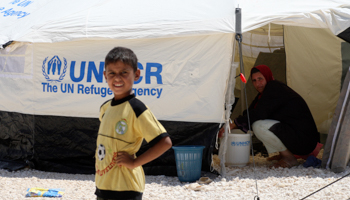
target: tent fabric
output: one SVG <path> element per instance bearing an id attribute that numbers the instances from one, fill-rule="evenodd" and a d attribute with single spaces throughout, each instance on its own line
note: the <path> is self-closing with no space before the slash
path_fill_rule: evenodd
<path id="1" fill-rule="evenodd" d="M 334 35 L 327 29 L 319 29 L 300 27 L 291 27 L 287 26 L 285 29 L 285 40 L 287 64 L 287 73 L 286 71 L 288 85 L 302 96 L 307 103 L 312 113 L 318 128 L 318 131 L 322 133 L 328 133 L 330 125 L 339 96 L 341 87 L 342 67 L 341 45 L 344 41 Z"/>
<path id="2" fill-rule="evenodd" d="M 348 0 L 310 0 L 306 2 L 302 0 L 289 1 L 285 0 L 278 1 L 270 0 L 262 1 L 248 0 L 225 0 L 213 1 L 207 0 L 181 1 L 163 1 L 153 0 L 145 2 L 141 0 L 131 1 L 117 1 L 95 0 L 74 1 L 64 0 L 58 1 L 46 0 L 21 2 L 17 0 L 3 0 L 0 4 L 0 21 L 1 27 L 0 44 L 4 44 L 9 41 L 35 42 L 55 42 L 96 38 L 132 39 L 139 38 L 153 38 L 223 33 L 235 33 L 235 7 L 242 8 L 242 32 L 246 32 L 270 23 L 318 28 L 329 28 L 333 34 L 337 35 L 350 26 L 350 4 Z"/>
<path id="3" fill-rule="evenodd" d="M 5 49 L 0 50 L 0 70 L 0 84 L 8 86 L 0 88 L 2 99 L 0 110 L 17 112 L 29 114 L 81 117 L 97 117 L 100 105 L 112 97 L 112 92 L 108 92 L 108 87 L 103 77 L 104 63 L 104 58 L 108 51 L 115 46 L 125 46 L 131 48 L 138 56 L 141 75 L 140 81 L 134 84 L 134 94 L 148 105 L 158 119 L 162 120 L 221 123 L 225 93 L 226 79 L 229 69 L 225 66 L 230 66 L 232 53 L 232 36 L 228 34 L 215 34 L 193 37 L 154 39 L 73 41 L 55 43 L 39 43 L 29 44 L 25 43 L 21 46 L 17 46 L 16 50 L 8 52 L 16 42 Z M 60 67 L 54 72 L 50 62 L 56 61 Z"/>
<path id="4" fill-rule="evenodd" d="M 55 172 L 87 174 L 93 174 L 95 171 L 95 154 L 97 133 L 99 125 L 98 118 L 67 117 L 57 116 L 31 115 L 19 113 L 0 111 L 0 118 L 2 123 L 0 123 L 0 168 L 13 171 L 27 167 L 39 170 Z M 215 136 L 220 124 L 214 123 L 182 122 L 168 121 L 160 120 L 160 122 L 165 127 L 171 138 L 174 145 L 204 145 L 202 165 L 203 171 L 211 171 L 210 167 L 211 163 L 211 155 L 215 147 Z M 143 166 L 146 174 L 153 175 L 163 175 L 176 176 L 176 169 L 174 153 L 172 148 L 160 157 L 149 163 Z M 138 156 L 150 148 L 149 144 L 144 143 L 137 154 Z"/>
<path id="5" fill-rule="evenodd" d="M 34 152 L 33 154 L 34 134 L 33 136 L 34 128 L 34 115 L 27 115 L 19 113 L 11 112 L 6 112 L 0 111 L 0 146 L 0 160 L 11 161 L 24 161 L 30 160 L 33 156 Z"/>
<path id="6" fill-rule="evenodd" d="M 14 0 L 4 0 L 0 5 L 0 24 L 2 24 L 2 30 L 8 30 L 0 35 L 0 43 L 4 43 L 11 40 L 17 41 L 36 42 L 57 42 L 71 40 L 77 40 L 91 38 L 131 39 L 142 38 L 154 38 L 219 33 L 228 33 L 232 32 L 233 28 L 234 1 L 224 0 L 217 2 L 213 2 L 209 0 L 201 1 L 197 0 L 193 1 L 165 1 L 151 0 L 147 2 L 140 0 L 130 2 L 126 1 L 86 0 L 73 2 L 69 0 L 57 1 L 46 0 L 34 1 L 30 4 L 23 6 L 11 3 Z M 27 13 L 27 16 L 19 15 L 7 15 L 6 11 L 10 10 Z"/>
<path id="7" fill-rule="evenodd" d="M 171 136 L 174 145 L 195 144 L 207 146 L 203 152 L 203 170 L 209 171 L 217 131 L 222 120 L 222 113 L 224 102 L 226 81 L 225 76 L 231 68 L 225 67 L 231 64 L 232 54 L 232 34 L 216 34 L 193 37 L 117 40 L 103 40 L 71 41 L 52 43 L 28 43 L 14 42 L 6 48 L 0 50 L 0 83 L 7 86 L 0 88 L 2 99 L 0 106 L 0 119 L 7 121 L 0 130 L 0 141 L 4 143 L 0 152 L 0 160 L 23 161 L 32 162 L 35 169 L 47 171 L 74 173 L 94 173 L 94 157 L 96 138 L 99 123 L 98 118 L 99 105 L 113 97 L 112 93 L 102 93 L 102 88 L 106 92 L 107 84 L 103 82 L 104 56 L 112 48 L 117 45 L 126 46 L 134 50 L 138 57 L 142 80 L 134 85 L 136 96 L 146 103 Z M 147 174 L 159 174 L 176 175 L 173 151 L 170 150 L 160 158 L 146 165 L 144 169 Z M 29 119 L 18 124 L 12 123 L 17 117 Z M 147 145 L 141 148 L 140 152 L 147 150 Z M 33 127 L 27 131 L 27 126 Z"/>
<path id="8" fill-rule="evenodd" d="M 0 87 L 0 96 L 4 97 L 0 105 L 1 114 L 16 113 L 22 115 L 96 119 L 98 106 L 111 96 L 106 87 L 102 95 L 103 79 L 102 72 L 104 67 L 103 58 L 106 52 L 115 46 L 126 46 L 133 49 L 139 57 L 139 63 L 145 75 L 143 80 L 137 84 L 140 98 L 149 106 L 158 119 L 178 124 L 174 130 L 179 130 L 183 122 L 199 123 L 208 127 L 208 132 L 197 129 L 209 141 L 213 141 L 219 125 L 229 116 L 225 111 L 225 100 L 231 68 L 237 61 L 231 58 L 236 55 L 233 43 L 236 28 L 235 9 L 239 7 L 242 11 L 242 34 L 252 32 L 268 24 L 268 30 L 265 35 L 269 47 L 279 48 L 282 38 L 270 31 L 275 28 L 270 24 L 327 29 L 335 36 L 350 27 L 350 4 L 348 0 L 298 0 L 292 1 L 222 0 L 166 1 L 152 0 L 148 1 L 92 0 L 76 1 L 38 0 L 34 1 L 4 0 L 0 2 L 0 45 L 15 41 L 0 51 L 0 84 L 8 87 Z M 28 159 L 35 155 L 47 156 L 42 151 L 32 154 L 30 148 L 41 148 L 36 143 L 29 145 L 23 143 L 25 151 L 14 155 L 21 159 Z M 0 137 L 14 143 L 23 132 L 20 125 L 12 132 L 0 132 Z M 142 96 L 145 87 L 154 92 L 164 90 L 162 98 L 157 98 L 157 92 Z M 254 63 L 259 51 L 255 51 L 247 62 Z M 45 125 L 41 134 L 52 128 L 50 123 Z M 51 159 L 46 164 L 42 162 L 36 167 L 53 164 Z M 209 149 L 204 159 L 210 158 L 211 150 Z M 92 93 L 97 87 L 100 89 L 98 95 Z M 37 137 L 33 132 L 25 138 Z M 61 168 L 61 161 L 52 168 Z M 247 42 L 248 46 L 260 44 Z M 34 121 L 32 127 L 40 125 Z M 0 157 L 7 157 L 3 151 Z M 263 38 L 256 38 L 258 42 Z"/>
<path id="9" fill-rule="evenodd" d="M 230 118 L 232 107 L 233 106 L 235 102 L 234 91 L 235 82 L 236 82 L 235 72 L 238 65 L 237 63 L 232 62 L 231 71 L 230 69 L 230 74 L 227 86 L 225 100 L 225 119 L 224 124 L 225 132 L 223 137 L 220 141 L 221 144 L 225 144 L 227 143 L 228 135 L 230 132 L 229 126 Z M 225 162 L 226 156 L 227 147 L 226 145 L 220 145 L 219 149 L 220 167 L 221 165 L 220 172 L 221 175 L 224 176 L 226 175 L 226 170 L 225 166 L 226 160 Z M 218 145 L 219 139 L 218 137 L 216 140 L 216 149 Z M 234 52 L 233 55 L 235 55 Z"/>
<path id="10" fill-rule="evenodd" d="M 349 105 L 350 79 L 350 69 L 349 67 L 345 79 L 345 84 L 341 91 L 340 97 L 339 97 L 335 111 L 326 142 L 322 159 L 322 167 L 331 170 L 336 173 L 344 172 L 347 167 L 349 163 L 350 156 L 349 141 L 350 143 L 349 120 L 349 115 L 350 111 L 349 109 Z"/>

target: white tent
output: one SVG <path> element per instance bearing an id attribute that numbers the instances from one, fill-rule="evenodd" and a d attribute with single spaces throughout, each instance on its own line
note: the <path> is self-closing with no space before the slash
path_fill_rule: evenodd
<path id="1" fill-rule="evenodd" d="M 111 39 L 161 38 L 177 37 L 195 35 L 203 35 L 225 33 L 235 33 L 235 8 L 242 7 L 242 32 L 246 32 L 260 27 L 269 23 L 282 24 L 290 26 L 300 26 L 316 28 L 328 28 L 336 35 L 345 30 L 350 25 L 349 18 L 349 2 L 345 0 L 312 0 L 306 1 L 298 0 L 291 2 L 286 0 L 277 2 L 272 0 L 262 1 L 254 1 L 222 0 L 214 2 L 208 0 L 202 1 L 169 1 L 165 2 L 154 0 L 145 2 L 140 0 L 131 2 L 98 0 L 72 1 L 65 0 L 57 1 L 3 0 L 0 9 L 1 30 L 0 43 L 4 44 L 10 40 L 35 43 L 40 42 L 50 43 L 75 40 L 104 38 Z"/>
<path id="2" fill-rule="evenodd" d="M 285 35 L 287 39 L 293 39 L 294 34 L 301 34 L 305 30 L 310 31 L 314 28 L 325 30 L 326 34 L 337 35 L 350 27 L 350 4 L 347 0 L 277 1 L 232 0 L 204 1 L 119 1 L 97 0 L 72 1 L 64 0 L 58 1 L 46 0 L 5 0 L 0 3 L 0 44 L 4 45 L 11 40 L 15 42 L 0 51 L 0 94 L 1 98 L 0 111 L 8 113 L 20 113 L 28 115 L 55 116 L 79 118 L 97 118 L 99 106 L 112 96 L 102 78 L 104 56 L 113 46 L 125 46 L 134 50 L 139 59 L 139 66 L 143 75 L 141 81 L 135 84 L 134 93 L 149 106 L 159 120 L 178 122 L 213 123 L 216 127 L 225 121 L 225 95 L 233 91 L 227 89 L 231 67 L 234 70 L 235 40 L 235 8 L 242 8 L 242 25 L 243 39 L 249 34 L 253 35 L 254 31 L 269 24 L 284 25 Z M 295 90 L 308 84 L 298 82 L 302 80 L 294 65 L 301 64 L 294 64 L 293 53 L 287 59 L 287 69 L 290 82 Z M 318 123 L 320 128 L 332 116 L 327 116 Z M 296 44 L 285 41 L 287 53 L 289 47 Z M 328 113 L 334 112 L 336 98 Z M 54 65 L 58 67 L 56 72 L 49 69 Z M 266 35 L 270 39 L 272 31 L 268 30 Z M 314 100 L 306 101 L 313 106 Z M 320 110 L 316 104 L 314 110 Z M 308 28 L 298 30 L 298 27 Z M 257 36 L 256 41 L 261 42 Z"/>

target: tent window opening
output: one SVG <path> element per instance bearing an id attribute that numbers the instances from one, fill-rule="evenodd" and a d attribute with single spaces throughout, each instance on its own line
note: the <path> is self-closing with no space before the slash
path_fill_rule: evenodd
<path id="1" fill-rule="evenodd" d="M 11 56 L 5 57 L 1 56 L 0 59 L 0 68 L 1 72 L 6 73 L 24 73 L 24 69 L 25 61 L 24 55 L 23 57 L 15 57 Z"/>
<path id="2" fill-rule="evenodd" d="M 27 62 L 26 64 L 27 51 L 28 45 L 18 44 L 19 43 L 14 43 L 1 50 L 0 48 L 0 76 L 5 77 L 10 76 L 14 76 L 20 78 L 24 78 L 28 76 L 28 75 L 32 75 L 32 65 Z"/>
<path id="3" fill-rule="evenodd" d="M 242 48 L 242 54 L 246 57 L 257 58 L 260 52 L 269 53 L 271 53 L 282 48 L 284 48 L 283 31 L 283 26 L 281 25 L 271 24 L 271 26 L 266 25 L 260 28 L 247 32 L 243 33 Z"/>

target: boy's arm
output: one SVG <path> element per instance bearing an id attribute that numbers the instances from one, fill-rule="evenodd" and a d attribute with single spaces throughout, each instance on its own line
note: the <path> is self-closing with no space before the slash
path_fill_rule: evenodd
<path id="1" fill-rule="evenodd" d="M 116 161 L 119 166 L 124 166 L 130 169 L 132 169 L 145 164 L 157 158 L 163 154 L 165 152 L 172 147 L 172 142 L 169 136 L 163 138 L 152 147 L 135 159 L 132 158 L 128 153 L 124 152 L 118 152 L 117 160 Z"/>

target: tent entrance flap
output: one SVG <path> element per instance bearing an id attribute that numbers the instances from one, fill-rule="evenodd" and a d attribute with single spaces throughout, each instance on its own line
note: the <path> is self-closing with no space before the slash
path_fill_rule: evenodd
<path id="1" fill-rule="evenodd" d="M 350 157 L 350 149 L 348 144 L 350 143 L 350 130 L 349 126 L 350 122 L 350 108 L 349 103 L 350 95 L 350 66 L 344 81 L 344 85 L 342 89 L 331 125 L 326 142 L 322 159 L 322 168 L 330 169 L 334 172 L 339 173 L 345 171 L 347 165 L 348 165 Z"/>

